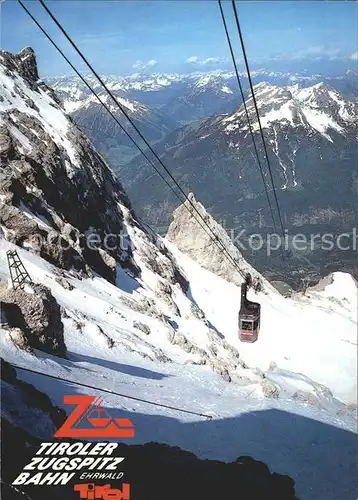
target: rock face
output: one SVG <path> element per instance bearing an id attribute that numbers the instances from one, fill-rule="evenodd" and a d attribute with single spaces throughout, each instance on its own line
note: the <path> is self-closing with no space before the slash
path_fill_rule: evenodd
<path id="1" fill-rule="evenodd" d="M 151 332 L 150 327 L 147 325 L 143 323 L 134 321 L 133 325 L 134 327 L 140 330 L 147 335 L 149 335 Z"/>
<path id="2" fill-rule="evenodd" d="M 199 263 L 203 267 L 230 282 L 236 285 L 241 285 L 243 278 L 232 261 L 234 261 L 244 274 L 248 272 L 252 275 L 253 279 L 265 289 L 272 289 L 271 285 L 258 274 L 243 258 L 240 252 L 233 243 L 223 227 L 209 214 L 201 203 L 196 200 L 194 194 L 192 192 L 187 196 L 191 203 L 187 201 L 176 209 L 173 214 L 173 220 L 170 225 L 166 236 L 169 241 L 174 243 L 182 252 L 188 255 Z M 231 259 L 224 257 L 222 248 L 213 241 L 214 235 L 218 237 Z M 206 227 L 206 232 L 202 227 L 204 224 L 199 217 L 198 213 L 202 216 L 211 229 L 212 233 Z"/>
<path id="3" fill-rule="evenodd" d="M 269 380 L 265 379 L 260 383 L 264 396 L 268 398 L 272 398 L 277 399 L 279 396 L 280 389 L 279 388 L 275 383 Z"/>
<path id="4" fill-rule="evenodd" d="M 39 78 L 37 67 L 37 63 L 35 53 L 31 47 L 26 47 L 20 51 L 16 56 L 17 68 L 18 73 L 29 82 L 36 82 Z"/>
<path id="5" fill-rule="evenodd" d="M 11 289 L 2 292 L 1 300 L 5 305 L 7 319 L 10 327 L 20 329 L 25 340 L 24 348 L 29 347 L 39 349 L 46 352 L 60 356 L 66 356 L 66 349 L 63 332 L 63 324 L 61 320 L 61 316 L 60 307 L 49 289 L 43 285 L 39 284 L 25 285 L 24 290 L 19 289 L 15 290 Z M 24 342 L 17 333 L 13 339 L 19 347 L 19 341 Z"/>
<path id="6" fill-rule="evenodd" d="M 4 229 L 5 237 L 18 245 L 31 249 L 58 267 L 83 271 L 90 275 L 90 268 L 114 284 L 116 276 L 116 262 L 132 270 L 135 275 L 139 272 L 133 260 L 131 242 L 125 231 L 124 219 L 131 216 L 132 210 L 128 199 L 121 185 L 100 156 L 85 137 L 65 114 L 54 92 L 38 79 L 36 60 L 32 49 L 26 48 L 17 55 L 0 51 L 0 69 L 2 86 L 0 101 L 0 222 Z M 104 238 L 110 234 L 110 242 Z"/>

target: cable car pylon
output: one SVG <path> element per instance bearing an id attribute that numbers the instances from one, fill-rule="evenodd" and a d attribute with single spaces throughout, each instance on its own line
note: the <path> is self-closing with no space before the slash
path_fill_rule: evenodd
<path id="1" fill-rule="evenodd" d="M 31 283 L 32 281 L 29 274 L 25 268 L 16 250 L 8 250 L 7 255 L 8 265 L 13 289 L 15 290 L 19 289 L 23 289 L 26 283 Z"/>

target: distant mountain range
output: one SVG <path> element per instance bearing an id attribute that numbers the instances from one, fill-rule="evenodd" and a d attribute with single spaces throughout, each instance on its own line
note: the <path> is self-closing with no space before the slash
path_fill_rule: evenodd
<path id="1" fill-rule="evenodd" d="M 340 208 L 356 201 L 357 193 L 355 177 L 358 156 L 357 139 L 357 104 L 346 99 L 330 86 L 321 83 L 304 89 L 297 85 L 282 87 L 263 83 L 254 87 L 276 185 L 288 220 L 293 223 L 296 213 L 307 212 L 308 207 L 336 206 Z M 156 146 L 156 150 L 187 190 L 193 189 L 197 196 L 218 215 L 247 224 L 253 222 L 253 215 L 259 207 L 268 207 L 263 194 L 264 189 L 255 157 L 244 110 L 242 105 L 233 113 L 204 119 L 174 131 Z M 175 196 L 163 190 L 160 180 L 149 176 L 150 168 L 139 155 L 124 173 L 123 180 L 133 199 L 139 203 L 144 189 L 146 193 L 146 205 L 156 205 L 160 211 L 161 204 L 165 201 L 167 206 L 176 204 Z M 252 99 L 247 99 L 247 107 L 269 187 L 269 180 Z"/>
<path id="2" fill-rule="evenodd" d="M 157 108 L 164 107 L 165 113 L 176 121 L 186 122 L 214 114 L 219 112 L 232 111 L 237 107 L 239 94 L 237 81 L 234 72 L 217 70 L 209 72 L 195 72 L 187 74 L 175 74 L 157 73 L 152 75 L 136 74 L 128 76 L 101 76 L 108 87 L 115 93 L 132 100 L 138 101 L 148 106 Z M 252 72 L 251 76 L 254 84 L 265 82 L 278 85 L 290 85 L 297 83 L 304 88 L 322 82 L 327 83 L 350 98 L 358 94 L 358 72 L 350 70 L 343 74 L 335 76 L 327 76 L 319 74 L 314 74 L 283 72 L 274 72 L 263 69 Z M 91 94 L 78 77 L 72 76 L 46 78 L 46 82 L 60 95 L 62 95 L 67 105 L 67 110 L 71 112 L 71 104 L 76 109 L 77 103 L 82 101 Z M 86 76 L 87 81 L 91 84 L 96 91 L 103 91 L 94 76 Z M 243 88 L 247 89 L 248 81 L 245 73 L 240 73 Z M 209 105 L 210 98 L 203 97 L 205 93 L 214 97 Z M 226 107 L 231 100 L 231 104 L 227 110 L 222 109 L 222 104 Z M 203 107 L 199 101 L 204 101 L 208 103 Z"/>
<path id="3" fill-rule="evenodd" d="M 243 106 L 238 94 L 237 83 L 232 72 L 211 72 L 186 75 L 164 75 L 121 77 L 106 77 L 106 83 L 146 137 L 152 142 L 156 151 L 186 192 L 193 191 L 199 200 L 207 206 L 211 213 L 232 228 L 245 227 L 249 231 L 269 231 L 273 229 L 262 179 L 256 160 Z M 328 230 L 346 228 L 350 229 L 357 215 L 358 188 L 357 95 L 358 73 L 350 71 L 343 75 L 332 77 L 258 71 L 253 74 L 257 102 L 285 226 L 291 228 L 323 227 Z M 139 214 L 163 230 L 167 227 L 173 210 L 179 201 L 142 157 L 123 135 L 115 123 L 76 79 L 63 78 L 51 82 L 62 100 L 66 109 L 117 171 Z M 253 103 L 247 90 L 247 79 L 242 78 L 248 109 L 272 204 L 273 195 Z M 91 81 L 124 124 L 125 119 L 107 96 Z"/>
<path id="4" fill-rule="evenodd" d="M 129 76 L 102 76 L 108 87 L 114 94 L 149 141 L 155 143 L 175 129 L 199 119 L 222 113 L 231 113 L 242 103 L 235 74 L 231 72 L 219 71 L 197 72 L 186 74 L 160 74 L 146 75 L 136 74 Z M 106 156 L 114 168 L 119 170 L 137 153 L 134 147 L 109 116 L 106 111 L 101 109 L 99 103 L 79 78 L 64 76 L 46 79 L 63 102 L 66 111 L 72 115 L 76 122 L 91 139 L 99 150 Z M 333 77 L 316 74 L 310 75 L 259 70 L 252 72 L 253 83 L 267 82 L 276 85 L 298 84 L 304 88 L 322 82 L 330 85 L 349 99 L 356 98 L 358 90 L 358 72 L 348 71 L 344 74 Z M 118 118 L 122 116 L 107 95 L 93 76 L 85 76 L 88 82 L 107 104 L 113 105 L 112 110 Z M 240 73 L 243 89 L 247 92 L 248 82 L 245 73 Z M 128 129 L 124 118 L 123 124 Z"/>

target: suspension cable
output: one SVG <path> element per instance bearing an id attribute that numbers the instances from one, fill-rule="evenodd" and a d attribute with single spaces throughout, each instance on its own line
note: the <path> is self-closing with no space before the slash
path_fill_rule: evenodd
<path id="1" fill-rule="evenodd" d="M 180 192 L 196 214 L 197 214 L 205 226 L 196 218 L 188 206 L 184 202 L 184 206 L 194 218 L 199 225 L 233 265 L 244 280 L 247 275 L 240 268 L 234 258 L 230 255 L 222 241 L 209 225 L 193 203 L 188 197 L 177 181 L 139 130 L 111 92 L 101 78 L 88 61 L 77 46 L 42 0 L 39 0 L 44 9 L 50 16 L 77 52 L 118 107 L 148 147 L 154 156 L 178 188 Z M 70 65 L 79 76 L 79 73 L 65 55 L 40 24 L 28 10 L 21 0 L 17 0 L 18 2 L 54 46 Z M 120 124 L 123 130 L 137 148 L 143 155 L 172 191 L 182 204 L 184 201 L 158 170 L 154 164 L 136 142 Z M 107 111 L 109 108 L 99 99 Z M 109 111 L 119 125 L 118 120 L 114 117 L 113 113 Z M 85 81 L 86 85 L 89 89 L 90 85 Z M 211 232 L 211 236 L 204 226 Z M 91 90 L 92 93 L 96 94 L 92 88 Z M 80 75 L 82 81 L 85 79 Z"/>
<path id="2" fill-rule="evenodd" d="M 239 88 L 245 112 L 249 129 L 249 131 L 252 141 L 258 166 L 259 166 L 260 171 L 266 194 L 267 200 L 269 207 L 273 223 L 274 229 L 276 232 L 276 224 L 272 206 L 269 196 L 265 178 L 262 167 L 257 148 L 255 139 L 252 128 L 251 122 L 246 104 L 245 98 L 242 86 L 232 45 L 222 5 L 222 0 L 218 0 L 218 3 L 225 32 L 232 60 L 234 67 Z"/>
<path id="3" fill-rule="evenodd" d="M 18 0 L 18 2 L 32 20 L 61 55 L 71 68 L 100 103 L 106 110 L 115 121 L 120 128 L 130 140 L 134 145 L 143 155 L 151 166 L 152 166 L 168 187 L 173 190 L 172 186 L 168 182 L 152 161 L 146 154 L 144 150 L 140 147 L 127 131 L 103 100 L 100 97 L 67 57 L 61 49 L 26 7 L 22 1 L 23 0 Z"/>
<path id="4" fill-rule="evenodd" d="M 45 373 L 31 369 L 19 366 L 12 363 L 8 363 L 14 368 L 38 375 L 68 383 L 87 388 L 94 389 L 101 392 L 107 393 L 118 396 L 124 398 L 136 401 L 145 403 L 151 405 L 164 408 L 169 409 L 180 412 L 194 415 L 202 417 L 211 420 L 213 416 L 189 410 L 168 405 L 148 400 L 133 396 L 131 396 L 106 389 L 97 387 L 87 384 Z"/>
<path id="5" fill-rule="evenodd" d="M 238 33 L 240 41 L 242 51 L 244 58 L 245 66 L 248 78 L 254 106 L 258 121 L 259 128 L 265 154 L 267 164 L 273 189 L 273 192 L 280 222 L 280 226 L 282 231 L 283 238 L 285 238 L 285 232 L 284 228 L 277 196 L 276 189 L 273 177 L 270 163 L 264 135 L 258 108 L 254 90 L 247 56 L 244 42 L 238 15 L 235 3 L 235 0 L 231 0 L 231 4 L 233 9 L 236 26 Z"/>

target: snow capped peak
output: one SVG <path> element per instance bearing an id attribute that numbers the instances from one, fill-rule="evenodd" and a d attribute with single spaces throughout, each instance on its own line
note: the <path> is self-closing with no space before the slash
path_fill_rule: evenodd
<path id="1" fill-rule="evenodd" d="M 35 53 L 32 47 L 28 46 L 20 50 L 20 51 L 17 55 L 18 59 L 20 59 L 23 63 L 25 60 L 32 59 L 32 63 L 37 66 Z"/>
<path id="2" fill-rule="evenodd" d="M 146 92 L 156 92 L 180 85 L 196 86 L 196 88 L 205 88 L 206 85 L 210 86 L 227 85 L 231 89 L 232 82 L 237 89 L 234 71 L 216 70 L 208 71 L 195 71 L 191 73 L 152 73 L 150 74 L 137 72 L 126 76 L 114 75 L 101 75 L 106 84 L 111 88 L 125 92 L 137 91 Z M 321 85 L 320 80 L 322 81 L 325 77 L 319 74 L 313 75 L 306 75 L 290 73 L 268 71 L 264 69 L 260 69 L 251 71 L 251 75 L 254 80 L 268 80 L 282 82 L 293 82 L 306 85 L 317 83 Z M 75 87 L 83 91 L 87 91 L 77 76 L 60 76 L 47 78 L 46 81 L 56 90 L 60 91 L 64 88 Z M 85 75 L 86 79 L 96 88 L 99 88 L 98 83 L 92 75 Z M 243 81 L 247 79 L 246 72 L 240 72 L 239 74 Z M 331 77 L 331 81 L 337 81 L 343 78 L 342 76 Z M 356 72 L 348 71 L 347 76 L 354 76 Z"/>
<path id="3" fill-rule="evenodd" d="M 198 87 L 203 87 L 209 85 L 207 84 L 213 80 L 213 79 L 211 75 L 205 75 L 207 76 L 202 76 L 198 78 L 199 79 L 195 82 L 195 86 Z"/>
<path id="4" fill-rule="evenodd" d="M 225 75 L 211 72 L 204 74 L 193 74 L 191 78 L 193 82 L 193 88 L 201 91 L 212 90 L 218 94 L 233 94 L 233 90 L 226 82 L 228 79 L 233 77 L 233 74 Z"/>
<path id="5" fill-rule="evenodd" d="M 258 83 L 253 86 L 255 92 L 255 96 L 260 89 L 266 89 L 266 90 L 270 88 L 278 88 L 278 87 L 266 81 L 263 81 Z"/>
<path id="6" fill-rule="evenodd" d="M 351 126 L 357 105 L 343 98 L 340 93 L 324 83 L 318 83 L 309 87 L 301 87 L 298 83 L 290 86 L 281 86 L 264 83 L 260 83 L 254 87 L 256 100 L 259 108 L 262 128 L 270 128 L 279 123 L 295 127 L 299 126 L 319 133 L 328 140 L 332 142 L 331 131 L 344 135 L 347 127 Z M 239 121 L 244 120 L 244 110 L 241 106 L 238 111 L 223 120 L 228 132 L 236 129 Z M 252 98 L 249 94 L 247 105 L 253 125 L 253 130 L 258 130 L 258 125 Z"/>
<path id="7" fill-rule="evenodd" d="M 135 101 L 127 99 L 127 98 L 117 95 L 116 99 L 120 105 L 124 107 L 128 111 L 134 113 L 144 112 L 148 112 L 148 108 L 144 105 Z M 75 101 L 71 110 L 71 101 L 65 101 L 64 104 L 66 111 L 72 110 L 73 111 L 82 108 L 87 108 L 93 103 L 98 104 L 98 100 L 94 95 L 90 95 L 90 96 L 82 101 Z M 102 102 L 106 104 L 112 112 L 118 112 L 118 108 L 111 97 L 107 93 L 98 94 Z"/>
<path id="8" fill-rule="evenodd" d="M 327 88 L 327 84 L 323 83 L 324 82 L 320 82 L 316 84 L 311 87 L 313 89 L 323 89 Z"/>
<path id="9" fill-rule="evenodd" d="M 34 50 L 30 47 L 24 47 L 19 53 L 15 55 L 11 55 L 7 52 L 3 51 L 0 51 L 0 61 L 1 61 L 12 69 L 17 71 L 19 75 L 26 79 L 29 83 L 34 83 L 39 79 L 38 73 L 36 57 Z"/>

